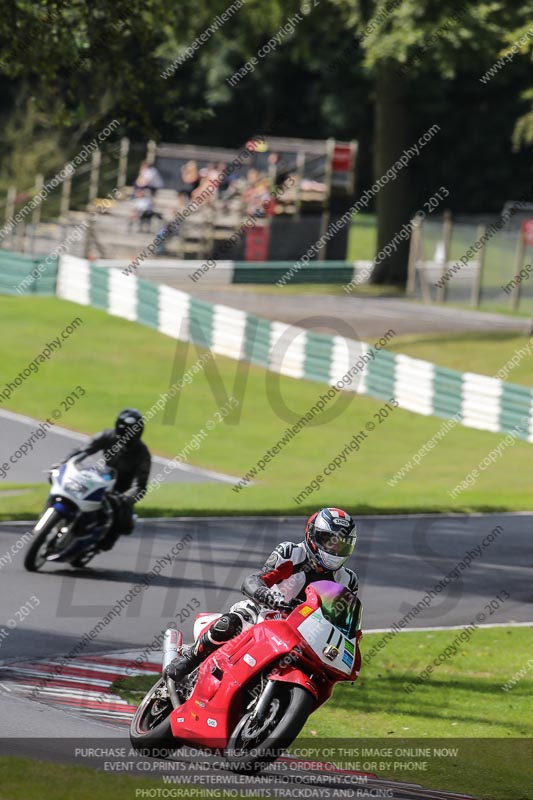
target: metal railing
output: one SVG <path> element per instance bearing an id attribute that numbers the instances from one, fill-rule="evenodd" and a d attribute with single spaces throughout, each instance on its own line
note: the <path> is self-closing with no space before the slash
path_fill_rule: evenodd
<path id="1" fill-rule="evenodd" d="M 99 196 L 105 195 L 115 188 L 122 189 L 126 186 L 131 168 L 129 139 L 124 137 L 118 142 L 109 144 L 94 151 L 89 161 L 74 168 L 54 187 L 50 189 L 40 203 L 32 202 L 54 176 L 47 179 L 41 174 L 36 175 L 34 185 L 28 189 L 21 191 L 14 185 L 8 187 L 5 200 L 0 200 L 0 217 L 3 221 L 0 238 L 0 248 L 22 252 L 34 253 L 39 242 L 43 248 L 48 249 L 47 242 L 58 242 L 63 234 L 65 227 L 75 224 L 80 214 L 85 214 L 89 205 Z M 17 214 L 21 215 L 21 219 L 17 221 Z"/>
<path id="2" fill-rule="evenodd" d="M 439 220 L 412 220 L 407 291 L 427 303 L 440 303 L 467 304 L 474 307 L 503 306 L 512 310 L 533 311 L 533 280 L 529 280 L 533 272 L 533 246 L 525 244 L 521 228 L 511 220 L 501 225 L 502 216 L 477 225 L 463 222 L 454 222 L 450 215 L 445 215 Z"/>

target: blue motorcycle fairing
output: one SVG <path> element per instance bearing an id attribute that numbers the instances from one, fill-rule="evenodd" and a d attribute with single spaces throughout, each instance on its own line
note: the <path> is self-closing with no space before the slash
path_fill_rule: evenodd
<path id="1" fill-rule="evenodd" d="M 52 505 L 55 510 L 69 518 L 75 517 L 78 512 L 77 507 L 69 501 L 59 497 L 54 500 Z"/>
<path id="2" fill-rule="evenodd" d="M 55 562 L 71 561 L 74 557 L 81 555 L 98 542 L 101 536 L 106 520 L 101 520 L 101 509 L 97 511 L 92 511 L 81 514 L 74 524 L 81 532 L 73 537 L 71 543 L 65 550 L 50 556 L 46 559 Z M 77 514 L 79 514 L 79 510 L 66 499 L 57 497 L 53 505 L 54 508 L 67 516 L 71 518 Z"/>
<path id="3" fill-rule="evenodd" d="M 106 492 L 106 489 L 102 487 L 96 490 L 86 497 L 85 500 L 92 501 L 99 501 L 103 500 L 103 498 Z"/>

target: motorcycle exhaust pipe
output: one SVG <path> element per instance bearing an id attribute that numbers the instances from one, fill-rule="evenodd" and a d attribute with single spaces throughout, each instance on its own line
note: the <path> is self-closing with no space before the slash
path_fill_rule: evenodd
<path id="1" fill-rule="evenodd" d="M 164 632 L 163 649 L 163 662 L 162 666 L 163 670 L 169 665 L 172 660 L 178 656 L 182 645 L 182 636 L 181 632 L 173 628 L 169 628 Z"/>

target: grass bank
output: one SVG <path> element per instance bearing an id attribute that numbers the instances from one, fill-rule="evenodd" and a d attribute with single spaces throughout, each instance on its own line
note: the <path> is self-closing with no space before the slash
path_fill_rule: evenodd
<path id="1" fill-rule="evenodd" d="M 415 453 L 438 432 L 444 421 L 396 409 L 380 423 L 376 415 L 385 402 L 346 393 L 297 434 L 244 489 L 234 491 L 231 484 L 163 484 L 137 505 L 140 515 L 306 513 L 321 505 L 347 506 L 353 513 L 530 510 L 531 493 L 522 476 L 530 471 L 531 445 L 519 441 L 504 450 L 492 467 L 483 471 L 474 486 L 452 499 L 448 493 L 500 443 L 501 435 L 456 426 L 417 466 L 412 466 L 396 483 L 394 479 Z M 14 379 L 73 318 L 80 315 L 84 322 L 66 342 L 0 406 L 43 420 L 80 384 L 86 392 L 57 422 L 62 426 L 91 434 L 111 424 L 118 410 L 130 405 L 147 411 L 170 385 L 196 362 L 201 351 L 163 336 L 152 330 L 96 310 L 49 298 L 0 298 L 0 334 L 11 344 L 2 361 L 0 388 Z M 172 458 L 189 446 L 189 463 L 241 478 L 282 437 L 286 428 L 313 407 L 326 386 L 275 375 L 257 367 L 218 356 L 182 390 L 175 405 L 170 404 L 148 424 L 145 439 L 154 453 Z M 486 337 L 409 337 L 393 342 L 392 349 L 449 366 L 494 374 L 522 348 L 530 345 L 527 338 L 494 335 Z M 19 487 L 4 481 L 0 495 L 0 518 L 26 518 L 38 515 L 48 486 L 44 483 L 21 494 L 9 493 Z M 509 371 L 509 380 L 533 386 L 530 356 Z M 324 475 L 324 468 L 360 433 L 360 443 L 333 474 Z M 223 419 L 217 419 L 218 410 L 232 394 L 238 399 L 239 408 Z M 324 481 L 301 503 L 294 498 L 320 474 Z M 46 449 L 46 438 L 34 446 Z"/>
<path id="2" fill-rule="evenodd" d="M 526 669 L 533 646 L 533 628 L 478 628 L 468 640 L 460 643 L 455 654 L 434 668 L 433 673 L 412 692 L 404 691 L 454 640 L 460 631 L 404 631 L 389 641 L 381 634 L 364 634 L 361 645 L 363 657 L 369 655 L 356 684 L 338 684 L 331 700 L 310 717 L 300 736 L 300 741 L 324 747 L 326 743 L 359 749 L 350 768 L 373 772 L 394 780 L 420 782 L 423 786 L 468 793 L 483 800 L 527 800 L 533 780 L 532 746 L 533 734 L 533 671 Z M 146 675 L 115 682 L 115 693 L 136 704 L 155 681 L 155 676 Z M 413 757 L 399 754 L 419 748 L 432 751 L 431 757 Z M 335 761 L 346 769 L 350 766 L 345 756 Z M 383 755 L 362 756 L 363 747 Z M 517 682 L 506 691 L 503 687 L 518 674 Z M 441 748 L 446 754 L 435 755 Z"/>

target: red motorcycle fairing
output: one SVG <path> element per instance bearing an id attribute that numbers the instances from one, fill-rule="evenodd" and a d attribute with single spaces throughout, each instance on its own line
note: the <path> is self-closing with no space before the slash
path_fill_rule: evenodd
<path id="1" fill-rule="evenodd" d="M 322 698 L 322 692 L 320 692 L 315 682 L 311 680 L 309 676 L 300 669 L 287 667 L 278 671 L 277 669 L 268 675 L 268 679 L 273 681 L 284 682 L 300 686 L 310 692 L 313 696 L 317 705 L 321 704 L 325 701 Z"/>
<path id="2" fill-rule="evenodd" d="M 266 621 L 243 632 L 228 642 L 207 658 L 199 668 L 199 676 L 191 696 L 185 703 L 171 712 L 170 721 L 172 733 L 176 738 L 186 740 L 188 744 L 197 744 L 203 747 L 224 748 L 242 713 L 242 687 L 256 677 L 277 659 L 290 653 L 301 645 L 301 638 L 295 628 L 287 620 Z M 294 670 L 299 676 L 297 682 L 311 691 L 301 680 L 303 673 L 299 670 Z M 279 680 L 286 680 L 282 670 L 279 675 Z"/>

